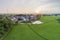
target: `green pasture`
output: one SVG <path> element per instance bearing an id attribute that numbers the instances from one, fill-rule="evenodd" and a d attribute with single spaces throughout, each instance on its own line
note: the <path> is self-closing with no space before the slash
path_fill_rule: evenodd
<path id="1" fill-rule="evenodd" d="M 9 33 L 4 39 L 5 40 L 60 40 L 60 23 L 56 20 L 59 18 L 60 18 L 59 16 L 42 16 L 40 19 L 41 22 L 42 20 L 43 24 L 19 24 L 13 27 L 13 28 Z"/>

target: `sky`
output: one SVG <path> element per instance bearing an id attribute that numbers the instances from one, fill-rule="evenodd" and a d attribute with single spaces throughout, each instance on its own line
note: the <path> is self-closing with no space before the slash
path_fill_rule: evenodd
<path id="1" fill-rule="evenodd" d="M 0 13 L 8 13 L 6 12 L 11 13 L 60 13 L 60 0 L 0 0 Z"/>

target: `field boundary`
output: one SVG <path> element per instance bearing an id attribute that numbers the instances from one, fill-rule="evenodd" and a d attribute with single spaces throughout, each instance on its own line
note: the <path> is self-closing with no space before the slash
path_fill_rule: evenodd
<path id="1" fill-rule="evenodd" d="M 37 35 L 42 38 L 46 40 L 48 40 L 48 39 L 37 33 L 31 26 L 32 24 L 31 25 L 27 24 L 30 29 Z"/>

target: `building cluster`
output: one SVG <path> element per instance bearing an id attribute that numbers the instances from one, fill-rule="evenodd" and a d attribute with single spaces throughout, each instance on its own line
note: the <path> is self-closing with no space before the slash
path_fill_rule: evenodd
<path id="1" fill-rule="evenodd" d="M 35 21 L 39 19 L 40 18 L 39 15 L 27 14 L 21 14 L 12 16 L 5 17 L 11 20 L 16 23 L 22 23 L 25 22 L 23 23 Z"/>

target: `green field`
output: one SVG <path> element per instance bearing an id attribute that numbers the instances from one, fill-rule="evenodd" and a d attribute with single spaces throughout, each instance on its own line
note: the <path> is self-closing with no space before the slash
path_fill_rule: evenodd
<path id="1" fill-rule="evenodd" d="M 43 18 L 42 16 L 40 20 L 45 23 L 41 24 L 38 25 L 36 24 L 37 25 L 29 24 L 20 24 L 14 27 L 8 35 L 8 36 L 5 37 L 4 40 L 60 40 L 60 23 L 57 23 L 59 22 L 55 19 L 60 18 L 59 16 L 44 16 Z"/>

